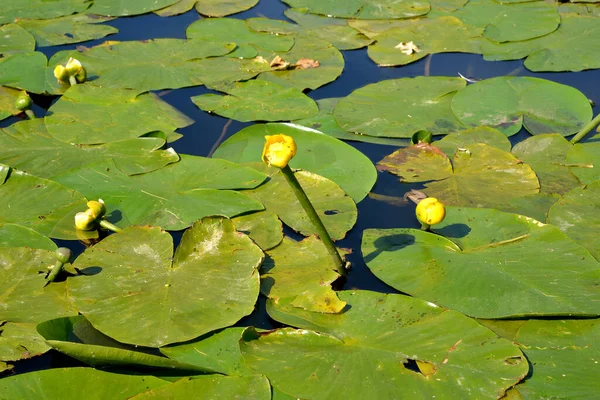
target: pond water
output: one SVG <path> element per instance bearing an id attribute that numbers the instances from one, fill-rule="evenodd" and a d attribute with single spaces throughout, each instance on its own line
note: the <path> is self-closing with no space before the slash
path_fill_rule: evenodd
<path id="1" fill-rule="evenodd" d="M 467 54 L 437 54 L 400 68 L 381 68 L 369 59 L 365 48 L 360 50 L 344 51 L 345 67 L 343 74 L 335 81 L 307 94 L 314 99 L 346 96 L 359 87 L 387 79 L 428 75 L 456 77 L 458 73 L 468 77 L 480 79 L 509 75 L 538 77 L 575 87 L 581 91 L 593 102 L 600 103 L 600 69 L 573 73 L 534 73 L 524 68 L 522 60 L 505 62 L 485 62 L 481 55 Z M 369 228 L 420 227 L 414 216 L 414 204 L 401 202 L 402 197 L 410 189 L 420 189 L 420 185 L 400 184 L 396 176 L 380 172 L 373 193 L 397 198 L 397 202 L 393 204 L 368 197 L 358 205 L 358 222 L 338 246 L 352 249 L 353 254 L 348 257 L 352 264 L 352 270 L 344 285 L 345 289 L 357 288 L 389 293 L 398 292 L 377 279 L 367 268 L 360 254 L 360 243 L 363 230 Z M 211 92 L 203 86 L 156 92 L 160 97 L 194 120 L 194 124 L 179 130 L 183 137 L 172 145 L 179 154 L 209 155 L 219 143 L 249 124 L 235 121 L 202 111 L 193 104 L 189 97 Z M 193 10 L 179 16 L 163 18 L 150 14 L 136 17 L 120 18 L 106 23 L 119 29 L 119 33 L 105 39 L 78 44 L 90 47 L 100 43 L 107 39 L 122 41 L 162 38 L 184 38 L 187 26 L 201 17 Z M 19 373 L 51 367 L 81 364 L 52 350 L 46 355 L 30 360 L 16 363 L 14 372 Z M 250 10 L 233 16 L 238 18 L 264 17 L 287 20 L 283 13 L 287 7 L 277 0 L 260 0 L 259 4 Z M 393 146 L 378 145 L 356 142 L 348 142 L 365 154 L 375 163 L 394 150 Z M 267 329 L 274 326 L 264 310 L 264 301 L 261 297 L 258 309 L 250 316 L 241 321 L 238 325 L 252 325 Z M 49 57 L 57 51 L 77 47 L 73 45 L 39 49 Z M 523 130 L 510 138 L 513 145 L 530 135 Z M 0 126 L 7 126 L 15 122 L 17 118 L 10 118 L 1 122 Z M 36 103 L 49 107 L 50 103 L 44 104 L 36 97 Z M 594 116 L 600 112 L 600 107 L 594 106 Z M 37 108 L 36 115 L 43 115 L 43 110 Z M 173 234 L 177 240 L 181 237 L 177 232 Z M 69 247 L 73 248 L 73 242 L 68 242 Z"/>

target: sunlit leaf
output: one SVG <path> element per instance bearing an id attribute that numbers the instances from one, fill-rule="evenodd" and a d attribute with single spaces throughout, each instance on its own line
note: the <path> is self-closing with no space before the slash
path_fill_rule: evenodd
<path id="1" fill-rule="evenodd" d="M 55 0 L 51 1 L 43 0 L 28 0 L 24 2 L 20 0 L 2 0 L 2 15 L 0 15 L 0 25 L 8 23 L 12 23 L 15 19 L 50 19 L 72 14 L 86 10 L 90 5 L 89 0 Z"/>
<path id="2" fill-rule="evenodd" d="M 232 219 L 237 230 L 246 233 L 261 249 L 266 250 L 270 249 L 278 245 L 283 239 L 282 223 L 275 213 L 264 210 L 249 214 L 238 216 Z"/>
<path id="3" fill-rule="evenodd" d="M 94 14 L 119 17 L 120 16 L 127 16 L 143 14 L 157 10 L 171 5 L 177 2 L 179 0 L 127 0 L 126 2 L 122 1 L 106 0 L 94 0 L 92 7 L 88 11 Z"/>
<path id="4" fill-rule="evenodd" d="M 0 120 L 4 119 L 12 115 L 17 115 L 23 112 L 15 107 L 15 102 L 20 94 L 22 94 L 20 90 L 13 89 L 8 87 L 0 86 Z"/>
<path id="5" fill-rule="evenodd" d="M 190 10 L 195 7 L 196 11 L 201 14 L 212 17 L 222 17 L 228 15 L 237 13 L 251 8 L 257 4 L 259 0 L 181 0 L 176 3 L 168 7 L 155 11 L 156 14 L 164 17 L 182 14 Z"/>
<path id="6" fill-rule="evenodd" d="M 244 399 L 271 400 L 271 389 L 270 384 L 266 377 L 260 375 L 242 376 L 231 376 L 210 375 L 191 378 L 183 378 L 169 385 L 150 390 L 133 397 L 134 400 L 151 399 L 180 398 L 188 398 L 192 397 L 199 400 L 210 400 L 219 398 L 228 399 Z"/>
<path id="7" fill-rule="evenodd" d="M 53 75 L 53 68 L 48 68 L 48 61 L 45 55 L 40 52 L 23 52 L 0 58 L 0 85 L 26 90 L 35 93 L 61 94 L 66 88 L 61 86 Z"/>
<path id="8" fill-rule="evenodd" d="M 0 25 L 0 55 L 16 52 L 30 52 L 34 51 L 36 43 L 35 38 L 26 30 L 16 24 Z"/>
<path id="9" fill-rule="evenodd" d="M 479 143 L 483 143 L 507 152 L 511 152 L 511 144 L 509 139 L 501 132 L 496 129 L 484 126 L 481 126 L 457 132 L 451 133 L 438 140 L 433 143 L 436 147 L 443 151 L 448 157 L 453 157 L 457 151 L 467 145 Z"/>
<path id="10" fill-rule="evenodd" d="M 566 157 L 566 164 L 569 168 L 570 172 L 577 176 L 582 183 L 586 184 L 591 183 L 600 179 L 600 143 L 593 141 L 582 143 L 578 143 L 572 146 L 568 151 Z"/>
<path id="11" fill-rule="evenodd" d="M 0 359 L 4 362 L 9 362 L 27 359 L 43 354 L 51 349 L 44 341 L 43 337 L 38 334 L 35 323 L 23 323 L 3 322 L 0 326 Z"/>
<path id="12" fill-rule="evenodd" d="M 21 225 L 10 223 L 0 224 L 0 247 L 27 247 L 52 251 L 56 250 L 57 246 L 52 240 L 36 231 Z"/>
<path id="13" fill-rule="evenodd" d="M 382 0 L 375 3 L 365 0 L 349 0 L 341 2 L 334 0 L 285 0 L 284 2 L 295 8 L 307 8 L 310 13 L 343 18 L 373 19 L 392 18 L 408 18 L 426 14 L 430 9 L 428 0 L 415 0 L 407 2 L 400 2 L 392 0 Z"/>

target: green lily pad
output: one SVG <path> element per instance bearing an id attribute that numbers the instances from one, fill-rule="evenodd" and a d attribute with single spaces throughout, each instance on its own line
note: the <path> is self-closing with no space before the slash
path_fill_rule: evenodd
<path id="1" fill-rule="evenodd" d="M 352 133 L 346 131 L 341 128 L 333 116 L 333 110 L 341 98 L 327 98 L 316 101 L 319 107 L 319 111 L 315 116 L 296 120 L 293 123 L 317 130 L 323 133 L 341 140 L 347 140 L 398 146 L 406 146 L 409 142 L 404 139 L 400 139 L 370 136 Z"/>
<path id="2" fill-rule="evenodd" d="M 290 302 L 291 306 L 310 311 L 326 313 L 339 313 L 345 308 L 346 302 L 340 300 L 330 284 L 341 276 L 336 271 L 336 267 L 322 242 L 315 237 L 310 237 L 298 242 L 286 237 L 281 244 L 266 253 L 270 257 L 261 268 L 261 293 L 272 300 L 277 301 L 283 298 Z"/>
<path id="3" fill-rule="evenodd" d="M 576 133 L 592 119 L 592 108 L 586 96 L 575 88 L 542 79 L 529 77 L 497 77 L 478 82 L 457 93 L 452 100 L 452 110 L 458 119 L 466 125 L 475 126 L 485 125 L 493 127 L 510 136 L 519 132 L 522 126 L 533 135 L 548 133 L 557 133 L 566 136 Z"/>
<path id="4" fill-rule="evenodd" d="M 218 189 L 248 189 L 257 187 L 266 177 L 257 171 L 225 161 L 185 155 L 179 162 L 149 173 L 131 176 L 126 175 L 115 167 L 114 163 L 101 163 L 66 172 L 53 178 L 69 187 L 79 189 L 90 198 L 102 198 L 113 215 L 109 220 L 121 227 L 132 225 L 149 225 L 160 226 L 168 230 L 180 230 L 190 226 L 198 219 L 211 215 L 220 215 L 233 216 L 252 211 L 258 211 L 264 209 L 262 204 L 238 192 Z"/>
<path id="5" fill-rule="evenodd" d="M 458 150 L 464 146 L 479 143 L 483 143 L 507 152 L 511 152 L 511 144 L 509 139 L 501 132 L 496 129 L 484 126 L 482 126 L 448 134 L 439 140 L 434 142 L 434 145 L 445 153 L 448 157 L 452 157 Z"/>
<path id="6" fill-rule="evenodd" d="M 13 376 L 0 380 L 0 398 L 13 399 L 40 399 L 47 398 L 80 399 L 93 397 L 99 399 L 125 399 L 147 390 L 159 388 L 160 386 L 169 385 L 167 381 L 151 376 L 116 374 L 89 368 L 76 367 L 78 368 L 59 368 L 37 371 Z"/>
<path id="7" fill-rule="evenodd" d="M 174 360 L 184 363 L 191 364 L 211 369 L 224 374 L 234 376 L 241 376 L 253 374 L 251 370 L 246 366 L 241 355 L 239 345 L 241 335 L 245 328 L 239 327 L 231 327 L 220 331 L 212 332 L 192 341 L 187 343 L 171 345 L 160 348 L 161 353 Z"/>
<path id="8" fill-rule="evenodd" d="M 222 217 L 208 217 L 198 222 L 184 234 L 176 253 L 172 255 L 173 242 L 171 236 L 159 228 L 145 227 L 132 227 L 110 236 L 78 257 L 74 264 L 75 269 L 100 268 L 100 272 L 91 276 L 80 276 L 68 279 L 69 296 L 74 306 L 101 332 L 121 342 L 156 347 L 192 339 L 211 331 L 231 325 L 253 311 L 259 290 L 259 276 L 257 270 L 263 259 L 263 253 L 247 236 L 236 232 L 231 221 Z M 119 319 L 114 318 L 115 313 L 119 313 Z M 129 329 L 135 325 L 140 329 Z"/>
<path id="9" fill-rule="evenodd" d="M 50 19 L 81 12 L 87 9 L 90 5 L 89 0 L 54 0 L 50 2 L 46 0 L 29 0 L 25 2 L 18 0 L 3 0 L 2 5 L 2 15 L 0 15 L 0 25 L 11 23 L 17 19 Z"/>
<path id="10" fill-rule="evenodd" d="M 146 13 L 161 9 L 176 3 L 179 0 L 128 0 L 127 2 L 110 0 L 94 0 L 92 7 L 89 9 L 89 13 L 116 17 L 137 15 Z"/>
<path id="11" fill-rule="evenodd" d="M 20 52 L 4 57 L 0 57 L 0 85 L 26 90 L 33 93 L 59 94 L 66 90 L 66 86 L 59 84 L 53 74 L 53 68 L 48 67 L 48 61 L 45 55 L 40 52 Z"/>
<path id="12" fill-rule="evenodd" d="M 337 184 L 322 176 L 305 171 L 298 171 L 294 173 L 333 240 L 343 239 L 348 231 L 356 224 L 358 211 L 354 202 Z M 275 213 L 288 226 L 305 236 L 319 234 L 297 199 L 285 178 L 279 169 L 263 166 L 270 178 L 266 183 L 252 190 L 248 190 L 244 193 L 262 203 L 268 211 Z"/>
<path id="13" fill-rule="evenodd" d="M 305 94 L 295 88 L 285 87 L 266 81 L 251 80 L 244 82 L 237 82 L 226 85 L 218 86 L 213 88 L 228 95 L 205 94 L 190 98 L 200 109 L 242 122 L 248 122 L 257 120 L 270 121 L 290 120 L 310 117 L 318 112 L 317 104 Z"/>
<path id="14" fill-rule="evenodd" d="M 594 398 L 600 389 L 596 372 L 600 355 L 597 343 L 600 338 L 600 325 L 597 319 L 591 320 L 557 320 L 553 321 L 531 320 L 526 322 L 519 330 L 514 341 L 518 342 L 532 364 L 533 374 L 514 388 L 525 398 L 558 398 L 567 396 L 574 398 Z"/>
<path id="15" fill-rule="evenodd" d="M 276 214 L 265 210 L 249 214 L 239 216 L 232 218 L 235 226 L 238 231 L 245 233 L 263 250 L 267 250 L 276 246 L 282 241 L 283 237 L 282 224 Z"/>
<path id="16" fill-rule="evenodd" d="M 186 36 L 191 39 L 198 39 L 210 42 L 233 42 L 239 47 L 248 45 L 270 51 L 289 51 L 294 45 L 294 39 L 289 36 L 283 36 L 269 33 L 253 31 L 244 20 L 231 18 L 218 18 L 214 19 L 203 19 L 193 22 L 186 30 Z"/>
<path id="17" fill-rule="evenodd" d="M 590 69 L 600 68 L 600 44 L 594 39 L 600 35 L 600 18 L 593 16 L 586 16 L 571 14 L 562 14 L 559 28 L 551 34 L 527 41 L 503 43 L 499 44 L 490 41 L 482 45 L 484 59 L 490 61 L 519 59 L 527 57 L 524 64 L 530 71 L 579 71 Z"/>
<path id="18" fill-rule="evenodd" d="M 393 399 L 400 393 L 409 398 L 497 398 L 528 373 L 527 362 L 517 346 L 507 340 L 497 338 L 494 333 L 456 311 L 445 310 L 424 301 L 400 295 L 388 295 L 365 291 L 339 292 L 341 299 L 350 305 L 345 312 L 336 315 L 308 312 L 282 303 L 268 302 L 270 315 L 288 324 L 299 326 L 299 330 L 288 328 L 258 334 L 250 328 L 244 333 L 240 346 L 246 364 L 256 372 L 266 375 L 274 387 L 296 398 Z M 419 370 L 410 369 L 409 365 L 416 362 Z"/>
<path id="19" fill-rule="evenodd" d="M 451 15 L 457 17 L 466 24 L 482 29 L 485 37 L 495 42 L 505 42 L 524 41 L 546 35 L 556 30 L 561 22 L 561 18 L 555 5 L 541 1 L 524 2 L 517 4 L 508 4 L 491 0 L 471 0 L 466 5 L 455 11 L 449 13 L 437 10 L 429 14 L 427 18 L 440 15 Z"/>
<path id="20" fill-rule="evenodd" d="M 41 177 L 49 178 L 60 173 L 89 164 L 100 162 L 111 158 L 120 170 L 129 175 L 138 174 L 152 171 L 179 160 L 179 155 L 172 149 L 160 150 L 165 144 L 165 140 L 157 137 L 144 137 L 117 141 L 99 145 L 77 145 L 57 140 L 48 134 L 43 119 L 22 121 L 0 130 L 0 162 L 5 163 Z"/>
<path id="21" fill-rule="evenodd" d="M 0 55 L 3 55 L 15 52 L 33 52 L 36 44 L 35 38 L 26 30 L 16 24 L 0 25 Z"/>
<path id="22" fill-rule="evenodd" d="M 582 188 L 576 188 L 567 193 L 552 206 L 548 212 L 547 222 L 556 226 L 569 237 L 587 249 L 596 259 L 600 260 L 600 244 L 598 241 L 598 232 L 600 228 L 600 215 L 598 212 L 600 205 L 600 180 L 589 184 Z"/>
<path id="23" fill-rule="evenodd" d="M 169 385 L 147 391 L 134 397 L 135 400 L 152 399 L 178 398 L 182 399 L 187 398 L 192 398 L 202 400 L 209 400 L 221 398 L 226 399 L 244 399 L 271 400 L 271 389 L 270 384 L 266 377 L 259 375 L 243 376 L 231 376 L 210 375 L 181 379 Z"/>
<path id="24" fill-rule="evenodd" d="M 167 39 L 157 39 L 145 41 L 110 42 L 82 51 L 64 51 L 56 53 L 50 61 L 50 65 L 64 64 L 71 57 L 77 58 L 85 67 L 91 84 L 107 88 L 129 88 L 141 91 L 184 87 L 200 85 L 210 79 L 210 73 L 204 70 L 204 63 L 210 64 L 209 57 L 217 57 L 230 53 L 235 47 L 235 43 L 229 43 L 199 40 Z"/>
<path id="25" fill-rule="evenodd" d="M 585 248 L 570 239 L 557 228 L 527 217 L 489 209 L 461 208 L 448 207 L 445 221 L 433 227 L 433 233 L 412 229 L 367 229 L 363 235 L 362 252 L 369 269 L 384 282 L 401 291 L 465 313 L 478 318 L 495 318 L 533 316 L 600 316 L 600 306 L 591 300 L 597 295 L 597 285 L 600 280 L 600 265 Z"/>
<path id="26" fill-rule="evenodd" d="M 582 183 L 587 184 L 600 180 L 600 174 L 599 170 L 600 164 L 600 143 L 596 142 L 587 142 L 585 143 L 578 143 L 572 146 L 568 151 L 566 155 L 566 164 L 568 167 L 570 172 L 576 176 Z"/>
<path id="27" fill-rule="evenodd" d="M 78 316 L 55 319 L 43 322 L 37 326 L 38 331 L 52 348 L 65 354 L 95 367 L 104 367 L 117 366 L 126 367 L 159 368 L 192 372 L 200 372 L 211 373 L 216 371 L 209 368 L 203 368 L 195 365 L 182 363 L 162 357 L 142 352 L 132 346 L 123 345 L 98 331 L 82 316 Z"/>
<path id="28" fill-rule="evenodd" d="M 386 170 L 401 177 L 401 181 L 412 182 L 424 182 L 426 195 L 437 198 L 448 205 L 483 207 L 495 207 L 516 198 L 539 192 L 539 184 L 535 171 L 509 153 L 483 143 L 476 143 L 459 148 L 451 160 L 435 146 L 419 145 L 396 151 L 382 160 L 378 165 L 379 170 Z"/>
<path id="29" fill-rule="evenodd" d="M 45 343 L 43 338 L 36 332 L 36 323 L 22 323 L 4 322 L 0 324 L 0 360 L 7 362 L 22 360 L 31 358 L 43 354 L 51 348 Z"/>
<path id="30" fill-rule="evenodd" d="M 348 96 L 339 101 L 334 111 L 334 116 L 340 126 L 349 132 L 382 137 L 409 138 L 416 132 L 420 130 L 428 130 L 434 135 L 446 134 L 465 128 L 462 124 L 453 114 L 450 105 L 455 92 L 465 87 L 465 81 L 459 78 L 435 77 L 416 77 L 387 80 L 365 86 L 354 91 Z"/>
<path id="31" fill-rule="evenodd" d="M 146 93 L 138 95 L 137 91 L 122 89 L 103 88 L 90 85 L 76 85 L 68 90 L 49 110 L 49 114 L 44 119 L 49 134 L 58 140 L 69 143 L 78 144 L 94 144 L 105 143 L 125 139 L 135 138 L 152 131 L 170 131 L 190 125 L 194 122 L 152 93 Z M 137 117 L 131 119 L 132 114 Z"/>
<path id="32" fill-rule="evenodd" d="M 36 249 L 42 249 L 50 251 L 55 251 L 57 247 L 55 243 L 46 236 L 34 230 L 21 225 L 10 223 L 0 224 L 0 247 L 28 247 Z"/>
<path id="33" fill-rule="evenodd" d="M 515 145 L 512 151 L 513 155 L 531 166 L 534 170 L 540 182 L 540 192 L 545 193 L 553 193 L 561 195 L 576 187 L 582 186 L 580 182 L 574 174 L 570 171 L 566 160 L 567 154 L 573 146 L 559 134 L 544 134 L 537 136 L 531 137 Z"/>
<path id="34" fill-rule="evenodd" d="M 496 209 L 517 214 L 528 216 L 542 222 L 547 220 L 548 211 L 552 206 L 561 196 L 557 194 L 545 193 L 535 193 L 528 195 L 515 198 L 510 200 L 506 203 L 497 205 Z"/>
<path id="35" fill-rule="evenodd" d="M 3 280 L 0 286 L 0 292 L 4 303 L 0 311 L 0 321 L 5 321 L 31 323 L 40 322 L 48 319 L 71 315 L 77 313 L 69 304 L 66 298 L 66 286 L 63 282 L 46 284 L 45 274 L 51 266 L 55 265 L 56 257 L 53 251 L 23 247 L 6 248 L 0 248 L 1 265 Z"/>
<path id="36" fill-rule="evenodd" d="M 86 200 L 79 192 L 61 185 L 56 182 L 31 175 L 4 165 L 0 164 L 0 223 L 15 223 L 32 229 L 40 233 L 56 239 L 77 239 L 73 220 L 76 212 L 86 210 Z"/>
<path id="37" fill-rule="evenodd" d="M 284 0 L 285 3 L 294 8 L 306 8 L 310 13 L 328 16 L 346 18 L 369 19 L 377 19 L 388 18 L 392 19 L 401 18 L 409 18 L 427 14 L 430 9 L 428 0 L 415 0 L 407 2 L 400 2 L 392 0 L 383 0 L 376 3 L 365 0 L 350 0 L 341 2 L 334 0 Z"/>
<path id="38" fill-rule="evenodd" d="M 444 16 L 437 18 L 413 19 L 402 21 L 402 26 L 384 32 L 376 37 L 376 42 L 368 47 L 368 54 L 371 59 L 380 66 L 394 66 L 405 65 L 419 60 L 430 54 L 451 52 L 480 53 L 481 29 L 464 23 L 456 17 L 450 16 Z M 410 47 L 411 42 L 415 47 L 413 51 Z"/>
<path id="39" fill-rule="evenodd" d="M 314 130 L 292 124 L 271 123 L 254 125 L 241 130 L 221 144 L 217 149 L 213 156 L 217 158 L 224 158 L 234 162 L 244 163 L 249 162 L 260 162 L 265 140 L 264 135 L 286 134 L 293 137 L 298 147 L 297 153 L 289 165 L 293 168 L 300 168 L 323 176 L 335 182 L 356 202 L 360 202 L 368 193 L 373 186 L 377 177 L 377 172 L 369 159 L 351 146 Z"/>
<path id="40" fill-rule="evenodd" d="M 258 3 L 258 0 L 181 0 L 176 3 L 168 7 L 155 11 L 156 14 L 165 17 L 182 14 L 194 8 L 200 14 L 212 17 L 221 17 L 240 12 L 250 9 Z"/>
<path id="41" fill-rule="evenodd" d="M 15 103 L 18 97 L 22 92 L 19 90 L 13 89 L 8 87 L 0 86 L 0 121 L 12 115 L 17 115 L 23 112 L 15 107 Z"/>
<path id="42" fill-rule="evenodd" d="M 17 21 L 18 26 L 25 29 L 35 38 L 35 42 L 39 47 L 50 46 L 82 42 L 95 39 L 99 39 L 118 32 L 118 29 L 107 25 L 100 25 L 100 23 L 109 21 L 115 18 L 81 13 L 47 20 L 25 19 Z"/>

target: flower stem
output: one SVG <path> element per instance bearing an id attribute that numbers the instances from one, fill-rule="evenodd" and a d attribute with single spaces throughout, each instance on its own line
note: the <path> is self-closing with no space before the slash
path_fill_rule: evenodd
<path id="1" fill-rule="evenodd" d="M 123 230 L 122 229 L 113 224 L 108 221 L 104 219 L 102 219 L 99 224 L 99 225 L 105 229 L 109 230 L 116 233 L 117 233 Z"/>
<path id="2" fill-rule="evenodd" d="M 430 231 L 430 229 L 431 225 L 424 223 L 422 223 L 421 228 L 421 230 L 425 231 L 427 231 L 425 232 Z"/>
<path id="3" fill-rule="evenodd" d="M 69 81 L 71 86 L 73 86 L 77 85 L 77 81 L 75 76 L 74 75 L 70 75 L 72 76 L 69 76 Z"/>
<path id="4" fill-rule="evenodd" d="M 48 282 L 53 282 L 62 270 L 65 263 L 61 262 L 62 261 L 57 260 L 55 264 L 51 270 L 47 278 L 46 278 Z"/>
<path id="5" fill-rule="evenodd" d="M 32 119 L 36 119 L 36 117 L 34 113 L 31 109 L 25 109 L 24 111 L 28 117 L 28 118 L 34 120 Z"/>
<path id="6" fill-rule="evenodd" d="M 581 140 L 595 127 L 600 124 L 600 114 L 598 114 L 595 118 L 583 127 L 570 141 L 571 144 L 575 144 L 579 142 Z"/>
<path id="7" fill-rule="evenodd" d="M 323 242 L 335 265 L 338 273 L 343 276 L 347 276 L 347 271 L 344 263 L 323 223 L 294 174 L 289 165 L 285 165 L 281 170 L 288 183 L 314 226 L 322 242 Z"/>

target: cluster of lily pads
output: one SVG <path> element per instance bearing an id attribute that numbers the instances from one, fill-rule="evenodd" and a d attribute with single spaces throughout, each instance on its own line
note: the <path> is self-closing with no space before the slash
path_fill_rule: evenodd
<path id="1" fill-rule="evenodd" d="M 183 0 L 32 0 L 26 3 L 3 0 L 0 11 L 0 119 L 20 116 L 0 131 L 0 369 L 0 398 L 127 398 L 376 399 L 395 398 L 592 398 L 598 391 L 600 291 L 600 213 L 600 145 L 591 132 L 599 123 L 584 92 L 537 77 L 498 77 L 470 84 L 461 78 L 429 76 L 388 80 L 361 87 L 345 97 L 314 101 L 304 93 L 336 80 L 344 68 L 342 51 L 368 46 L 368 55 L 380 65 L 403 65 L 437 52 L 474 52 L 488 59 L 528 58 L 524 65 L 533 70 L 578 70 L 600 67 L 594 32 L 600 33 L 600 13 L 596 3 L 498 2 L 494 0 L 385 2 L 289 0 L 285 15 L 296 23 L 264 18 L 221 18 L 251 8 L 257 1 Z M 367 229 L 363 233 L 361 256 L 374 275 L 400 293 L 386 294 L 363 290 L 335 290 L 331 285 L 347 272 L 335 259 L 351 250 L 332 248 L 357 222 L 357 204 L 367 196 L 394 201 L 372 193 L 378 170 L 396 174 L 402 184 L 419 184 L 429 198 L 416 209 L 424 228 Z M 176 131 L 195 122 L 150 91 L 200 85 L 216 91 L 190 98 L 202 110 L 239 121 L 257 121 L 221 143 L 211 158 L 178 153 L 170 146 L 182 136 Z M 98 39 L 117 31 L 101 23 L 118 17 L 152 12 L 165 17 L 194 9 L 206 16 L 187 27 L 185 39 L 114 42 L 57 52 L 48 60 L 36 47 Z M 10 376 L 15 363 L 54 349 L 89 366 L 43 370 Z M 282 327 L 271 331 L 235 325 L 258 307 L 260 297 L 266 300 L 266 313 Z M 377 164 L 341 139 L 400 146 Z M 264 147 L 283 134 L 292 159 L 279 164 Z M 291 181 L 299 182 L 324 226 L 315 226 Z M 80 240 L 87 248 L 74 259 L 53 240 Z M 29 107 L 43 96 L 58 97 L 38 116 Z M 513 147 L 508 138 L 525 128 L 532 136 Z M 185 231 L 176 250 L 170 231 Z M 284 224 L 304 239 L 284 235 Z"/>

